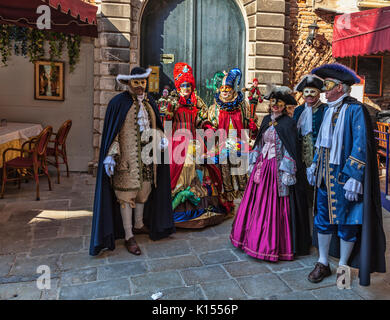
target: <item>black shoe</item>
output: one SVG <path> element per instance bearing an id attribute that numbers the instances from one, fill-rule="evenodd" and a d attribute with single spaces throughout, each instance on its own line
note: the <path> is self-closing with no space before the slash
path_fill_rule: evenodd
<path id="1" fill-rule="evenodd" d="M 324 278 L 330 276 L 331 274 L 331 270 L 329 265 L 327 266 L 326 266 L 319 262 L 318 261 L 315 265 L 315 267 L 308 277 L 308 280 L 313 283 L 317 283 L 321 282 Z"/>

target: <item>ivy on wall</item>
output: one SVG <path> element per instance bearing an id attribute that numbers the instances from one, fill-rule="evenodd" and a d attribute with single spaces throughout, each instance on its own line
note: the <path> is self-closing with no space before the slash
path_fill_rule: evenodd
<path id="1" fill-rule="evenodd" d="M 70 72 L 74 71 L 75 67 L 79 60 L 81 37 L 78 35 L 72 35 L 55 32 L 45 31 L 24 27 L 9 25 L 0 25 L 0 50 L 1 62 L 5 65 L 7 65 L 8 58 L 13 54 L 27 58 L 32 62 L 44 59 L 46 53 L 45 50 L 45 42 L 47 42 L 49 46 L 49 60 L 52 61 L 60 60 L 62 56 L 66 44 L 69 64 Z"/>

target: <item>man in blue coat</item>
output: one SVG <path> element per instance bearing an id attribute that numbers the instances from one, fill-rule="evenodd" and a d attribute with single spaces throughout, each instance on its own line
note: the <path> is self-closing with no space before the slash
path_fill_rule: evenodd
<path id="1" fill-rule="evenodd" d="M 359 268 L 360 285 L 366 286 L 370 285 L 370 272 L 385 272 L 385 249 L 386 241 L 383 229 L 378 170 L 377 166 L 375 144 L 372 125 L 366 107 L 355 99 L 350 97 L 351 85 L 361 82 L 354 71 L 338 63 L 320 66 L 311 72 L 324 80 L 324 89 L 328 103 L 316 144 L 316 152 L 311 167 L 306 170 L 309 183 L 315 187 L 315 204 L 314 231 L 313 240 L 319 251 L 319 259 L 314 269 L 308 276 L 308 280 L 312 282 L 319 282 L 331 274 L 328 259 L 329 254 L 340 259 L 337 272 L 339 289 L 344 286 L 338 279 L 344 279 L 347 288 L 350 280 L 350 271 L 348 265 Z"/>
<path id="2" fill-rule="evenodd" d="M 102 136 L 95 192 L 90 250 L 90 255 L 98 255 L 101 250 L 107 248 L 111 250 L 115 250 L 115 240 L 125 238 L 125 246 L 130 253 L 140 255 L 141 251 L 135 239 L 134 234 L 147 232 L 152 240 L 157 240 L 166 237 L 175 232 L 171 202 L 170 181 L 170 169 L 168 163 L 164 164 L 164 150 L 167 146 L 162 134 L 163 128 L 157 106 L 152 97 L 145 93 L 147 81 L 152 69 L 134 67 L 129 75 L 117 75 L 117 81 L 128 86 L 127 90 L 115 96 L 109 103 L 107 108 Z M 151 154 L 147 150 L 151 144 L 156 145 Z"/>

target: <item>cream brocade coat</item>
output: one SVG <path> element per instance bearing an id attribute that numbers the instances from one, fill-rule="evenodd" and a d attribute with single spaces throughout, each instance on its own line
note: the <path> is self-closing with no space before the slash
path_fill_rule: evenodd
<path id="1" fill-rule="evenodd" d="M 123 125 L 119 133 L 112 144 L 107 155 L 115 158 L 116 164 L 112 181 L 112 185 L 119 202 L 130 203 L 133 208 L 136 203 L 145 203 L 151 191 L 152 184 L 157 185 L 157 163 L 155 155 L 153 153 L 153 181 L 144 181 L 143 176 L 143 166 L 142 157 L 141 134 L 138 123 L 137 123 L 140 106 L 138 102 L 137 97 L 133 95 L 133 105 L 128 112 Z M 148 113 L 149 123 L 151 129 L 156 129 L 156 118 L 153 109 L 146 98 L 143 103 Z M 153 143 L 162 140 L 154 137 Z M 163 136 L 162 130 L 159 130 L 159 135 Z M 154 144 L 154 150 L 157 150 L 157 146 Z"/>

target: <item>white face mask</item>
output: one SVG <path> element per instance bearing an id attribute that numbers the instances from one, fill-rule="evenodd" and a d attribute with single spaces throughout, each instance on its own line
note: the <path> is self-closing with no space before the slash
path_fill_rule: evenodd
<path id="1" fill-rule="evenodd" d="M 315 88 L 310 88 L 308 87 L 304 89 L 303 92 L 304 97 L 310 97 L 308 96 L 316 97 L 320 94 L 320 90 L 319 90 Z"/>

